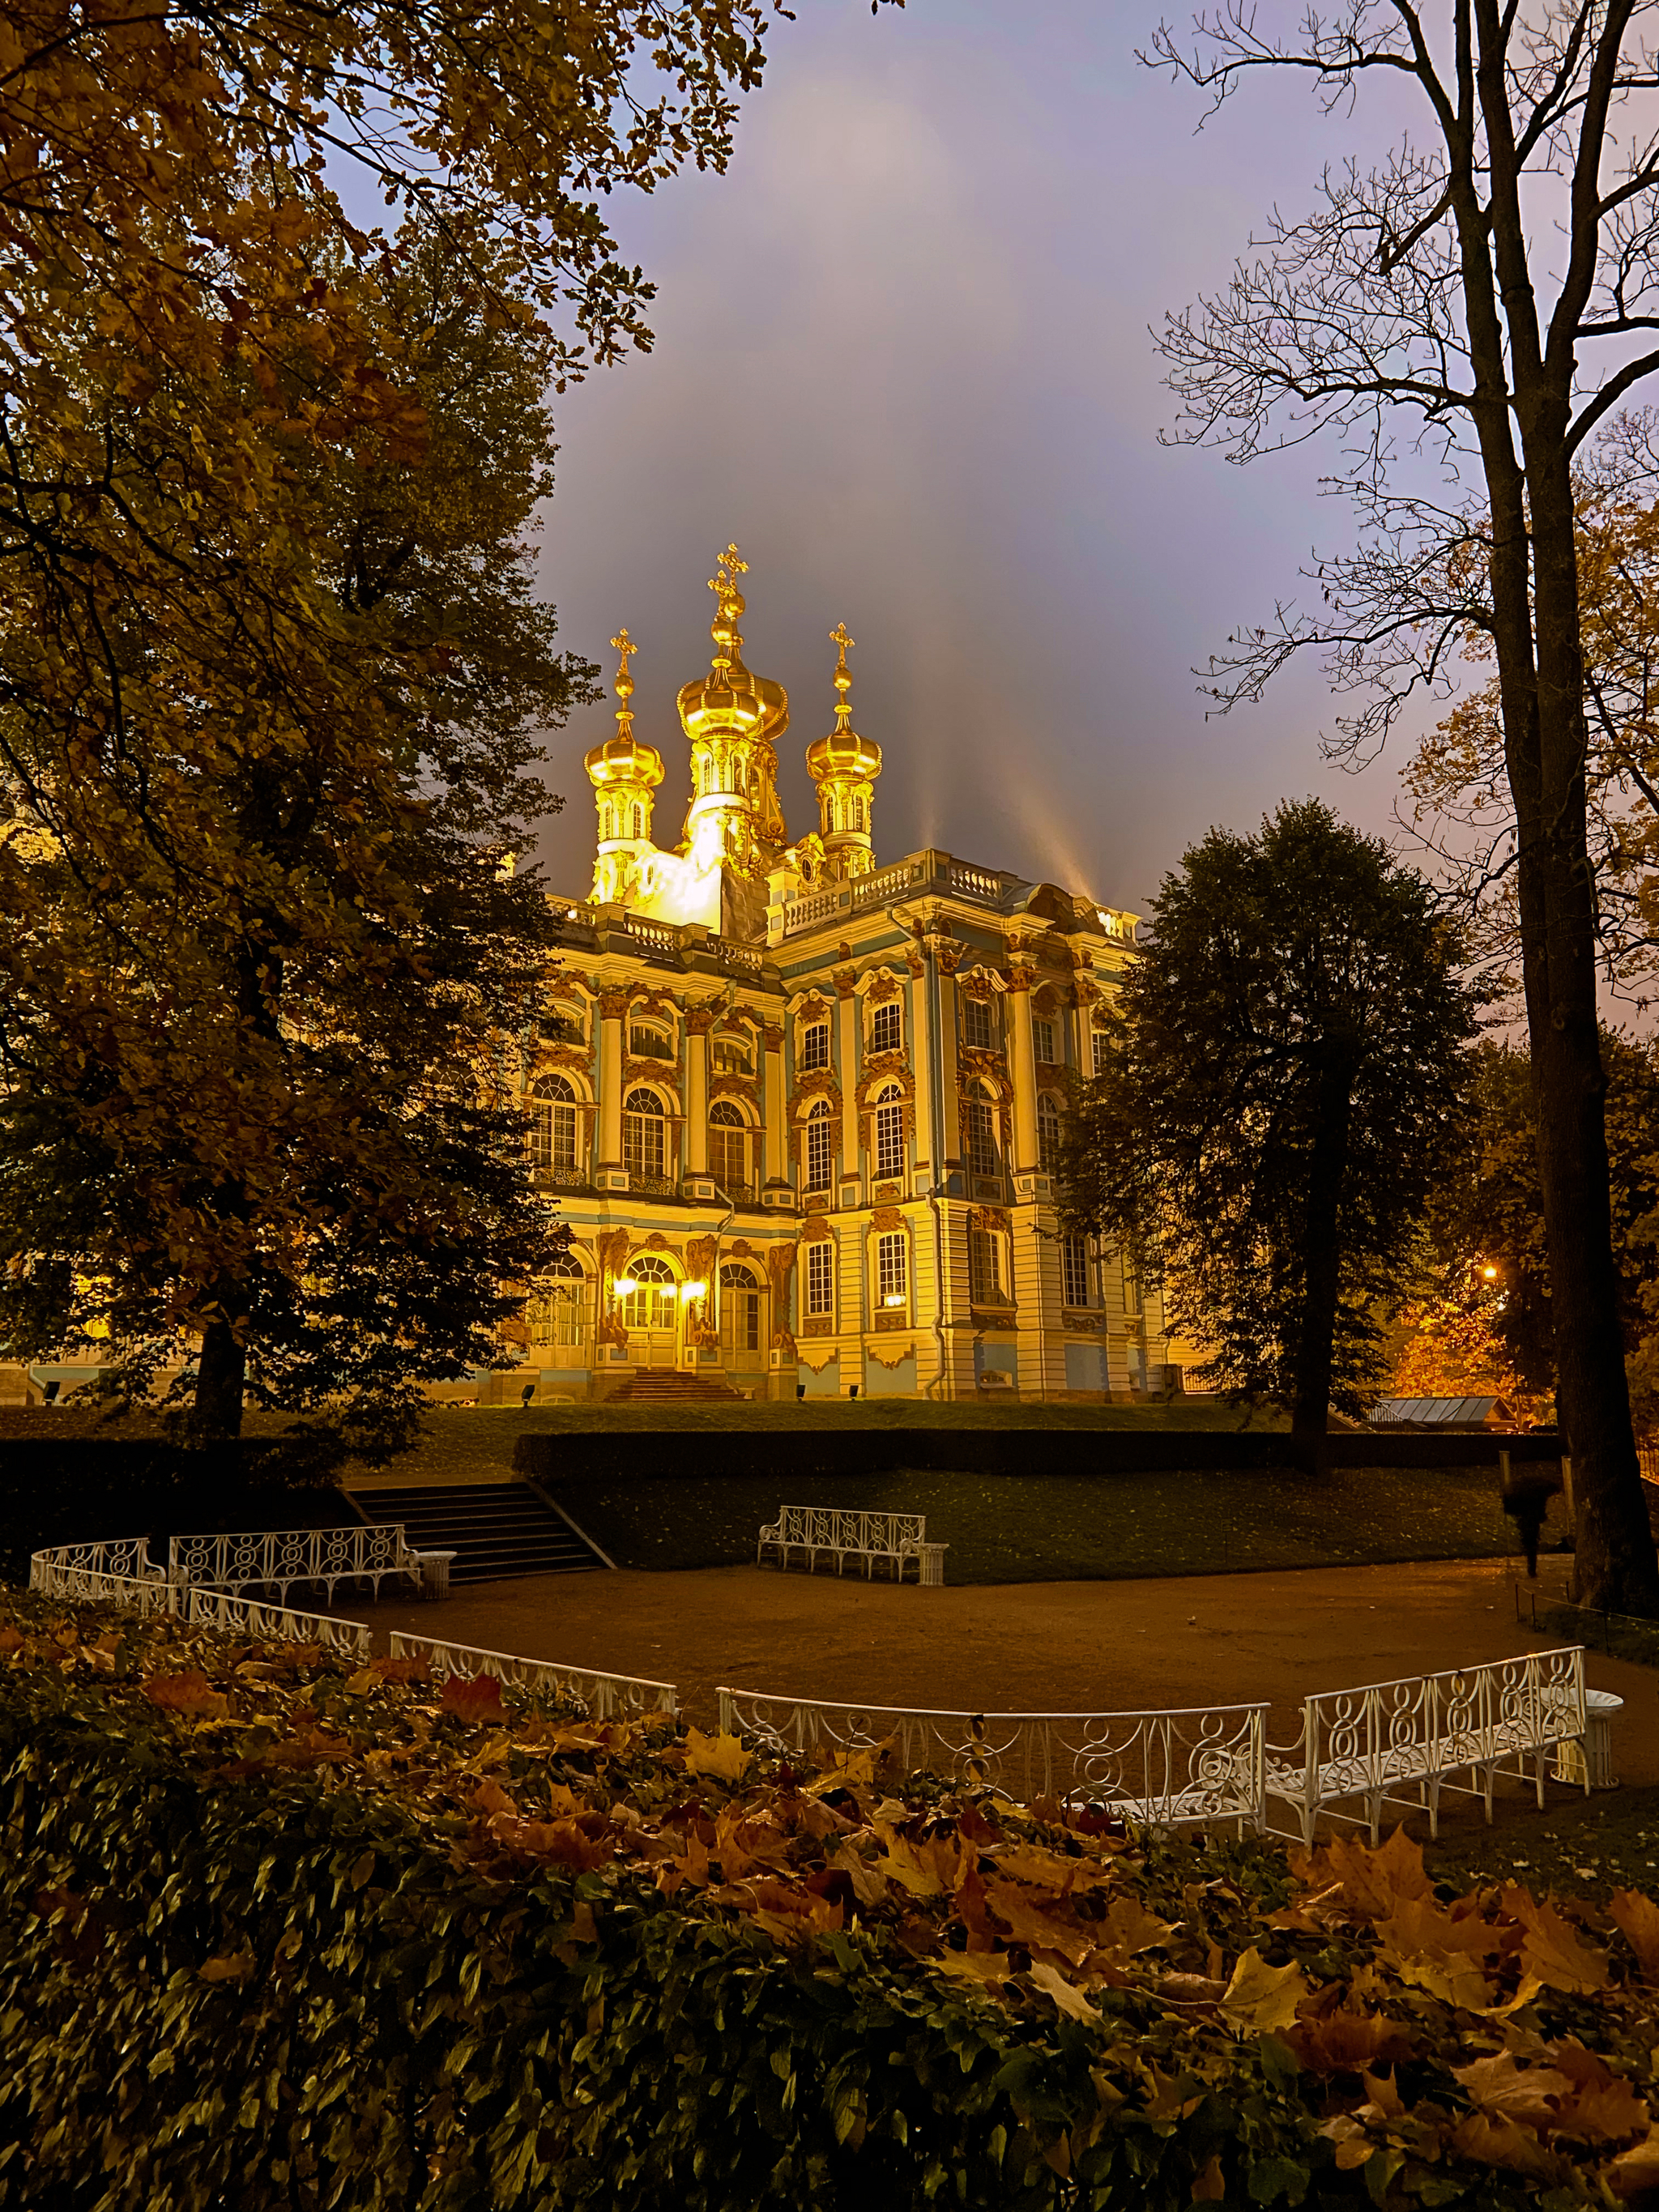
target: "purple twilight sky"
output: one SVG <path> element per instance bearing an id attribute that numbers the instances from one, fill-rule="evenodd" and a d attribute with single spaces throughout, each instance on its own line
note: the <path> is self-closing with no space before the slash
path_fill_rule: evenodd
<path id="1" fill-rule="evenodd" d="M 1280 678 L 1263 705 L 1207 721 L 1192 671 L 1239 621 L 1266 618 L 1312 550 L 1350 543 L 1347 510 L 1317 495 L 1317 476 L 1340 459 L 1330 444 L 1237 470 L 1213 454 L 1160 448 L 1156 432 L 1173 414 L 1146 326 L 1216 285 L 1276 202 L 1295 215 L 1310 204 L 1321 167 L 1402 116 L 1325 117 L 1306 85 L 1264 82 L 1202 129 L 1199 97 L 1134 63 L 1158 20 L 1154 0 L 917 0 L 872 17 L 866 0 L 798 0 L 798 21 L 776 27 L 765 84 L 746 107 L 730 173 L 677 179 L 652 198 L 611 203 L 623 250 L 658 283 L 655 353 L 599 375 L 558 401 L 557 487 L 544 526 L 542 574 L 568 645 L 612 670 L 608 639 L 624 623 L 636 641 L 637 727 L 667 758 L 656 836 L 675 842 L 688 790 L 673 693 L 707 665 L 714 555 L 734 536 L 750 562 L 744 658 L 791 690 L 781 782 L 792 836 L 817 824 L 802 752 L 832 720 L 830 628 L 844 618 L 854 638 L 854 726 L 884 748 L 874 824 L 878 859 L 933 844 L 1136 909 L 1209 824 L 1250 828 L 1278 798 L 1317 792 L 1365 828 L 1389 829 L 1403 749 L 1356 779 L 1322 763 L 1317 739 L 1336 710 L 1314 663 Z M 567 802 L 542 839 L 553 887 L 586 893 L 595 828 L 580 754 L 610 727 L 611 704 L 585 709 L 552 740 L 549 780 Z"/>

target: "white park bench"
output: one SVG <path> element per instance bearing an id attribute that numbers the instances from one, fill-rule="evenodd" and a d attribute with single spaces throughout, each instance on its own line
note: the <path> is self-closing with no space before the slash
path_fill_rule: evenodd
<path id="1" fill-rule="evenodd" d="M 753 1735 L 773 1750 L 799 1757 L 836 1756 L 890 1742 L 901 1771 L 933 1773 L 959 1786 L 983 1788 L 1026 1805 L 1041 1796 L 1100 1808 L 1139 1826 L 1161 1831 L 1231 1825 L 1240 1836 L 1260 1832 L 1265 1821 L 1265 1703 L 1144 1713 L 1039 1714 L 930 1711 L 777 1697 L 738 1688 L 719 1689 L 721 1731 Z"/>
<path id="2" fill-rule="evenodd" d="M 1297 1826 L 1272 1830 L 1311 1844 L 1317 1816 L 1369 1827 L 1373 1845 L 1379 1840 L 1384 1804 L 1428 1811 L 1431 1835 L 1436 1835 L 1442 1790 L 1479 1796 L 1491 1822 L 1494 1777 L 1509 1770 L 1533 1781 L 1542 1808 L 1547 1758 L 1563 1746 L 1583 1742 L 1587 1725 L 1583 1646 L 1565 1647 L 1462 1669 L 1310 1696 L 1304 1702 L 1302 1728 L 1295 1744 L 1267 1747 L 1267 1794 L 1290 1807 Z M 1356 1799 L 1364 1809 L 1357 1813 L 1334 1809 Z"/>
<path id="3" fill-rule="evenodd" d="M 31 1554 L 29 1587 L 40 1594 L 78 1602 L 112 1601 L 134 1607 L 142 1613 L 174 1612 L 174 1588 L 167 1572 L 149 1564 L 147 1536 L 51 1547 Z"/>
<path id="4" fill-rule="evenodd" d="M 809 1571 L 815 1571 L 819 1557 L 834 1557 L 839 1575 L 849 1557 L 860 1564 L 868 1579 L 878 1559 L 890 1562 L 896 1579 L 902 1581 L 907 1565 L 915 1564 L 918 1583 L 927 1587 L 943 1584 L 943 1555 L 949 1545 L 927 1542 L 923 1515 L 780 1505 L 777 1522 L 760 1530 L 757 1553 L 757 1566 L 769 1550 L 777 1553 L 780 1565 L 787 1568 L 793 1553 L 803 1553 Z"/>
<path id="5" fill-rule="evenodd" d="M 401 1523 L 337 1528 L 173 1536 L 169 1541 L 168 1575 L 184 1588 L 204 1587 L 236 1595 L 251 1589 L 276 1589 L 285 1606 L 289 1588 L 296 1583 L 323 1585 L 331 1605 L 336 1584 L 342 1581 L 369 1580 L 378 1598 L 380 1581 L 389 1576 L 406 1576 L 419 1590 L 422 1587 L 424 1555 L 409 1549 Z"/>

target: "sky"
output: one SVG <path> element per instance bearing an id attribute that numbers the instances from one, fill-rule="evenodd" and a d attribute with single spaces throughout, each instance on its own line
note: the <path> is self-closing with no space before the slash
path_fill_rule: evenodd
<path id="1" fill-rule="evenodd" d="M 851 629 L 854 725 L 884 751 L 873 821 L 878 860 L 932 845 L 1137 911 L 1212 823 L 1249 830 L 1279 799 L 1318 793 L 1364 829 L 1392 831 L 1402 748 L 1357 777 L 1321 759 L 1320 738 L 1340 711 L 1313 660 L 1277 680 L 1262 703 L 1208 720 L 1194 671 L 1238 623 L 1267 618 L 1313 554 L 1351 543 L 1348 510 L 1318 490 L 1334 447 L 1234 466 L 1217 454 L 1159 446 L 1174 411 L 1148 328 L 1225 276 L 1276 203 L 1294 216 L 1311 204 L 1321 167 L 1399 116 L 1327 117 L 1304 83 L 1266 81 L 1203 125 L 1200 95 L 1136 64 L 1158 17 L 1146 0 L 917 0 L 872 15 L 867 0 L 796 0 L 797 21 L 775 27 L 764 84 L 745 106 L 731 169 L 608 204 L 623 256 L 656 281 L 653 352 L 597 374 L 556 401 L 556 489 L 542 530 L 541 577 L 568 647 L 613 671 L 609 639 L 625 623 L 635 641 L 636 731 L 665 754 L 657 842 L 678 838 L 689 782 L 673 695 L 708 665 L 714 556 L 732 538 L 748 560 L 745 660 L 790 690 L 780 781 L 792 836 L 817 825 L 804 748 L 832 725 L 835 625 Z M 549 781 L 567 802 L 541 840 L 552 887 L 580 896 L 591 874 L 595 818 L 580 755 L 611 729 L 611 702 L 582 709 L 550 742 Z"/>

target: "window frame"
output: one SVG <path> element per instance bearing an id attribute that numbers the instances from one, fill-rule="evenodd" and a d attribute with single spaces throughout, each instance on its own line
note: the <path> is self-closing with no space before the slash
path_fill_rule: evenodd
<path id="1" fill-rule="evenodd" d="M 998 1110 L 997 1103 L 981 1091 L 974 1091 L 969 1096 L 968 1162 L 970 1175 L 988 1179 L 1000 1176 L 1002 1170 Z"/>
<path id="2" fill-rule="evenodd" d="M 903 1022 L 902 1004 L 896 997 L 882 1002 L 872 1009 L 868 1050 L 872 1053 L 903 1051 Z"/>
<path id="3" fill-rule="evenodd" d="M 906 1144 L 904 1123 L 904 1099 L 902 1089 L 895 1084 L 885 1086 L 874 1104 L 872 1121 L 872 1151 L 875 1175 L 879 1180 L 902 1176 L 906 1164 Z"/>
<path id="4" fill-rule="evenodd" d="M 1060 1238 L 1061 1297 L 1063 1306 L 1075 1310 L 1088 1310 L 1095 1304 L 1092 1294 L 1092 1269 L 1086 1237 L 1073 1234 Z"/>
<path id="5" fill-rule="evenodd" d="M 878 1309 L 887 1311 L 889 1297 L 902 1297 L 908 1310 L 909 1300 L 908 1238 L 903 1231 L 880 1231 L 876 1240 L 875 1267 L 877 1303 Z"/>
<path id="6" fill-rule="evenodd" d="M 1036 1115 L 1038 1150 L 1038 1170 L 1052 1176 L 1058 1172 L 1063 1125 L 1061 1115 L 1052 1092 L 1044 1091 L 1038 1094 Z"/>
<path id="7" fill-rule="evenodd" d="M 962 998 L 962 1040 L 965 1048 L 979 1050 L 996 1050 L 996 1030 L 990 999 L 964 993 Z"/>
<path id="8" fill-rule="evenodd" d="M 807 1243 L 803 1275 L 803 1310 L 805 1317 L 833 1319 L 835 1309 L 835 1243 L 832 1238 L 818 1238 Z"/>
<path id="9" fill-rule="evenodd" d="M 970 1225 L 969 1235 L 969 1299 L 971 1304 L 1000 1305 L 1006 1303 L 1002 1280 L 1000 1245 L 1001 1238 L 997 1231 Z"/>
<path id="10" fill-rule="evenodd" d="M 532 1086 L 527 1102 L 533 1120 L 526 1138 L 534 1171 L 550 1174 L 576 1171 L 578 1158 L 577 1095 L 568 1079 L 556 1073 L 539 1078 Z"/>
<path id="11" fill-rule="evenodd" d="M 832 1188 L 835 1176 L 835 1117 L 827 1100 L 819 1098 L 805 1118 L 802 1152 L 804 1188 L 810 1192 L 827 1191 Z"/>
<path id="12" fill-rule="evenodd" d="M 807 1022 L 801 1030 L 801 1054 L 799 1065 L 800 1072 L 807 1073 L 830 1066 L 830 1025 L 828 1020 Z M 822 1039 L 821 1045 L 814 1044 L 814 1039 Z"/>
<path id="13" fill-rule="evenodd" d="M 1031 1024 L 1034 1061 L 1037 1066 L 1057 1066 L 1063 1064 L 1058 1056 L 1057 1024 L 1050 1016 L 1033 1014 Z"/>
<path id="14" fill-rule="evenodd" d="M 661 1181 L 666 1179 L 667 1138 L 667 1113 L 662 1101 L 652 1091 L 640 1086 L 628 1091 L 623 1102 L 623 1169 L 629 1176 Z M 649 1164 L 651 1147 L 647 1139 L 655 1131 L 655 1167 Z M 633 1100 L 647 1097 L 654 1111 L 633 1105 Z"/>

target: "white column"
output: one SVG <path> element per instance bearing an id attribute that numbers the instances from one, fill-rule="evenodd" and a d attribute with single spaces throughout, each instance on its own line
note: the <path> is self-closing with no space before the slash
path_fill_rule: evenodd
<path id="1" fill-rule="evenodd" d="M 764 1030 L 765 1060 L 765 1125 L 766 1183 L 771 1187 L 787 1186 L 790 1181 L 789 1127 L 787 1123 L 783 1061 L 784 1032 L 781 1026 L 767 1025 Z"/>
<path id="2" fill-rule="evenodd" d="M 1038 1158 L 1034 1062 L 1030 1006 L 1030 972 L 1017 966 L 1012 970 L 1008 992 L 1012 1018 L 1012 1034 L 1009 1050 L 1014 1092 L 1015 1172 L 1035 1170 Z"/>

